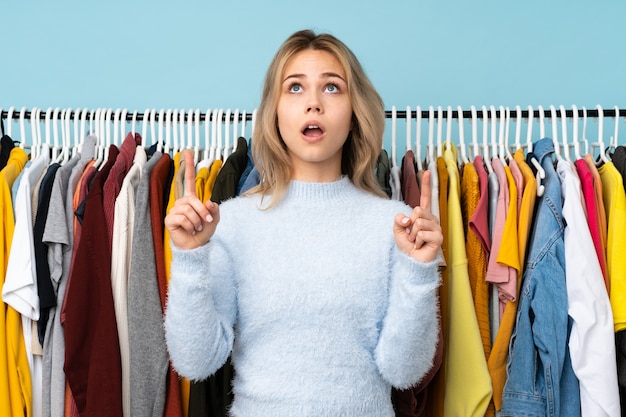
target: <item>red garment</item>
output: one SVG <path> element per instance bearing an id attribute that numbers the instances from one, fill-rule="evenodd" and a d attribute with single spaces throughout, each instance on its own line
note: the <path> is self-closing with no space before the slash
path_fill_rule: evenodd
<path id="1" fill-rule="evenodd" d="M 114 223 L 114 218 L 115 202 L 120 191 L 124 178 L 133 164 L 136 147 L 141 144 L 141 136 L 136 132 L 134 136 L 129 132 L 119 149 L 119 153 L 103 187 L 103 201 L 109 246 L 112 246 L 112 239 Z"/>
<path id="2" fill-rule="evenodd" d="M 122 416 L 121 360 L 111 284 L 111 248 L 108 243 L 103 202 L 103 185 L 114 163 L 118 153 L 117 147 L 111 144 L 107 161 L 94 178 L 92 185 L 87 196 L 82 228 L 82 236 L 79 243 L 66 296 L 64 329 L 66 342 L 64 371 L 78 410 L 81 416 L 97 417 Z"/>
<path id="3" fill-rule="evenodd" d="M 405 154 L 402 160 L 402 169 L 401 192 L 405 203 L 414 208 L 419 205 L 421 196 L 420 190 L 417 181 L 414 153 L 409 149 Z"/>
<path id="4" fill-rule="evenodd" d="M 594 188 L 594 182 L 593 175 L 584 159 L 578 159 L 575 163 L 578 175 L 580 179 L 583 196 L 588 217 L 587 221 L 600 265 L 607 289 L 609 285 L 606 258 L 603 247 L 598 214 L 598 208 L 596 204 L 596 192 Z"/>

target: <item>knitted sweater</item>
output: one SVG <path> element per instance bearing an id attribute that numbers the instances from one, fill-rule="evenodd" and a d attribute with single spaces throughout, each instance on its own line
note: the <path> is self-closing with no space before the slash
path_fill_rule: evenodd
<path id="1" fill-rule="evenodd" d="M 177 373 L 193 380 L 202 380 L 220 368 L 231 353 L 235 374 L 233 384 L 234 400 L 230 414 L 237 417 L 323 417 L 327 416 L 394 417 L 390 396 L 391 386 L 406 388 L 418 382 L 431 366 L 437 338 L 435 289 L 439 286 L 438 260 L 426 264 L 415 261 L 397 248 L 392 231 L 396 213 L 410 213 L 410 208 L 397 201 L 382 199 L 357 189 L 346 176 L 337 181 L 328 183 L 291 182 L 284 200 L 271 210 L 260 210 L 261 198 L 257 195 L 233 198 L 220 205 L 221 221 L 209 243 L 193 250 L 185 251 L 174 248 L 165 322 L 166 342 Z"/>

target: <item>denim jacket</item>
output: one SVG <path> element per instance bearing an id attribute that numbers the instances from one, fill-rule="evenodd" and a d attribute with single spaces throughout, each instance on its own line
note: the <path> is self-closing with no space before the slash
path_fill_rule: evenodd
<path id="1" fill-rule="evenodd" d="M 565 277 L 564 225 L 562 215 L 562 199 L 559 179 L 555 170 L 552 155 L 554 151 L 552 140 L 545 138 L 535 143 L 532 150 L 545 171 L 546 177 L 542 181 L 545 187 L 543 196 L 537 198 L 534 220 L 529 242 L 527 259 L 522 278 L 515 329 L 511 338 L 509 360 L 507 364 L 507 381 L 504 388 L 501 416 L 548 417 L 580 417 L 580 397 L 578 381 L 573 371 L 569 355 L 568 342 L 571 321 L 568 316 L 568 304 Z"/>

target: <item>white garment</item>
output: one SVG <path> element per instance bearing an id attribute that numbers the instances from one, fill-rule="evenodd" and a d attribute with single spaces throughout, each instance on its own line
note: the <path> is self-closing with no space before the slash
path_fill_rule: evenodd
<path id="1" fill-rule="evenodd" d="M 439 181 L 436 161 L 434 160 L 429 162 L 428 167 L 429 172 L 430 170 L 431 186 L 431 194 L 432 192 L 431 201 L 431 211 L 436 217 L 440 219 L 439 194 Z"/>
<path id="2" fill-rule="evenodd" d="M 391 200 L 399 201 L 403 201 L 403 197 L 401 189 L 401 168 L 398 166 L 392 166 L 390 169 L 390 186 L 392 191 Z"/>
<path id="3" fill-rule="evenodd" d="M 136 148 L 133 164 L 124 178 L 119 194 L 115 201 L 112 246 L 111 280 L 121 357 L 123 413 L 127 417 L 131 417 L 130 390 L 130 352 L 128 322 L 128 287 L 130 268 L 132 241 L 132 233 L 134 226 L 136 190 L 140 180 L 143 167 L 147 160 L 147 156 L 144 148 L 140 146 Z"/>
<path id="4" fill-rule="evenodd" d="M 592 239 L 581 202 L 581 189 L 580 182 L 568 161 L 560 160 L 557 165 L 557 172 L 560 178 L 563 201 L 562 213 L 566 223 L 564 234 L 566 278 L 568 301 L 568 314 L 573 320 L 569 343 L 572 367 L 580 383 L 581 407 L 581 417 L 620 417 L 620 399 L 618 389 L 616 357 L 612 311 L 599 262 L 596 256 Z"/>
<path id="5" fill-rule="evenodd" d="M 33 232 L 32 203 L 32 192 L 50 162 L 48 145 L 44 144 L 41 155 L 25 168 L 22 174 L 14 203 L 15 223 L 14 233 L 9 256 L 5 280 L 2 290 L 2 300 L 21 314 L 25 346 L 31 374 L 32 388 L 32 403 L 33 417 L 42 416 L 42 381 L 43 375 L 42 356 L 33 354 L 32 344 L 33 340 L 33 321 L 38 320 L 40 315 L 37 281 Z"/>

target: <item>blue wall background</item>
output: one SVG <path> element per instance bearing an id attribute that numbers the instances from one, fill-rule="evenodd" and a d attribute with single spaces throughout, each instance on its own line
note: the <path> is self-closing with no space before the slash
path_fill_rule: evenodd
<path id="1" fill-rule="evenodd" d="M 250 111 L 258 105 L 265 70 L 280 43 L 294 31 L 304 28 L 333 33 L 349 45 L 356 53 L 389 109 L 395 104 L 401 111 L 407 106 L 461 106 L 467 110 L 471 105 L 520 106 L 578 105 L 592 108 L 599 104 L 605 108 L 626 107 L 626 55 L 624 51 L 626 2 L 615 0 L 586 1 L 528 0 L 521 2 L 489 0 L 472 1 L 452 0 L 443 2 L 398 0 L 394 2 L 322 0 L 316 2 L 272 1 L 113 0 L 105 2 L 32 0 L 28 2 L 4 2 L 0 27 L 0 108 L 21 107 L 124 108 L 141 111 L 147 108 L 238 108 Z"/>

